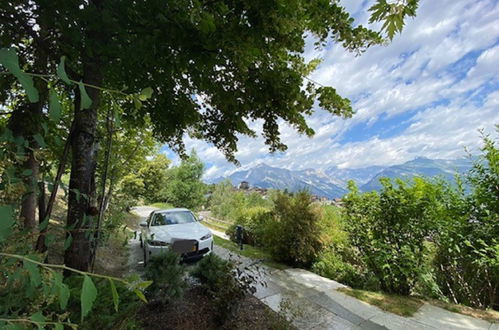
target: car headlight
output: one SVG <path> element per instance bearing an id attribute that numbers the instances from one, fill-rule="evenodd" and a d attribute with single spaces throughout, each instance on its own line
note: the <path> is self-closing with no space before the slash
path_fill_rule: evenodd
<path id="1" fill-rule="evenodd" d="M 151 246 L 166 246 L 164 247 L 170 246 L 170 244 L 166 242 L 157 240 L 151 240 L 147 243 Z"/>
<path id="2" fill-rule="evenodd" d="M 206 236 L 201 237 L 201 240 L 205 240 L 211 238 L 212 236 L 212 234 L 210 233 L 208 234 L 204 235 Z"/>

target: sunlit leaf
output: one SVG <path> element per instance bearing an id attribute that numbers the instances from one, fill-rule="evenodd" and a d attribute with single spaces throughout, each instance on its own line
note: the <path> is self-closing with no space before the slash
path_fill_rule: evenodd
<path id="1" fill-rule="evenodd" d="M 143 293 L 143 292 L 138 289 L 135 289 L 134 292 L 140 299 L 146 303 L 147 303 L 147 300 Z"/>
<path id="2" fill-rule="evenodd" d="M 55 122 L 59 122 L 61 115 L 61 108 L 60 104 L 59 99 L 56 92 L 52 90 L 50 91 L 49 104 L 49 117 L 51 121 Z"/>
<path id="3" fill-rule="evenodd" d="M 142 107 L 142 103 L 138 98 L 134 98 L 133 100 L 135 108 L 138 109 L 140 109 Z"/>
<path id="4" fill-rule="evenodd" d="M 60 62 L 57 67 L 57 76 L 63 81 L 68 84 L 71 84 L 71 82 L 66 73 L 65 68 L 65 56 L 62 56 L 60 60 Z"/>
<path id="5" fill-rule="evenodd" d="M 113 299 L 113 300 L 115 311 L 118 311 L 119 301 L 119 296 L 116 289 L 114 282 L 112 279 L 109 279 L 110 286 Z"/>
<path id="6" fill-rule="evenodd" d="M 92 101 L 88 95 L 85 87 L 82 81 L 81 80 L 78 84 L 80 92 L 80 105 L 81 109 L 87 109 L 91 106 L 92 102 Z"/>
<path id="7" fill-rule="evenodd" d="M 153 92 L 153 89 L 151 87 L 147 87 L 142 90 L 139 96 L 139 98 L 141 101 L 145 101 L 151 97 Z"/>
<path id="8" fill-rule="evenodd" d="M 19 62 L 18 57 L 15 50 L 11 48 L 2 48 L 0 51 L 0 63 L 12 74 L 16 77 L 21 84 L 25 90 L 29 100 L 33 103 L 38 102 L 39 98 L 38 90 L 34 86 L 33 78 L 29 75 L 23 72 L 19 66 Z"/>
<path id="9" fill-rule="evenodd" d="M 154 281 L 145 281 L 138 283 L 136 287 L 141 289 L 143 290 L 150 286 L 153 282 Z"/>

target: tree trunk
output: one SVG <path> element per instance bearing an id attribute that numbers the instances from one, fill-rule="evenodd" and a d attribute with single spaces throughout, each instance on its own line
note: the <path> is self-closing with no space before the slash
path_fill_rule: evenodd
<path id="1" fill-rule="evenodd" d="M 39 191 L 38 208 L 39 216 L 39 224 L 41 224 L 45 219 L 46 205 L 45 182 L 43 180 L 38 183 Z M 46 225 L 44 229 L 40 231 L 40 235 L 38 237 L 36 245 L 36 250 L 43 253 L 47 250 L 47 246 L 45 244 L 45 234 L 47 230 L 48 224 Z"/>
<path id="2" fill-rule="evenodd" d="M 72 165 L 70 179 L 67 224 L 73 238 L 71 246 L 65 252 L 65 264 L 70 267 L 85 271 L 88 270 L 92 259 L 93 243 L 92 231 L 94 226 L 94 219 L 98 212 L 95 201 L 95 174 L 98 144 L 96 139 L 97 111 L 100 100 L 100 91 L 96 89 L 87 87 L 87 92 L 92 101 L 90 109 L 78 109 L 75 113 L 75 124 L 74 131 L 71 137 Z M 84 82 L 92 85 L 101 86 L 102 78 L 97 61 L 88 61 L 84 66 Z"/>
<path id="3" fill-rule="evenodd" d="M 95 195 L 95 176 L 98 146 L 96 134 L 97 122 L 97 110 L 99 106 L 101 94 L 100 90 L 92 87 L 85 87 L 92 103 L 89 109 L 81 109 L 80 104 L 75 104 L 74 131 L 71 137 L 72 164 L 70 177 L 67 224 L 69 233 L 72 237 L 72 244 L 65 252 L 64 261 L 67 266 L 84 271 L 88 271 L 91 264 L 94 247 L 94 240 L 93 231 L 95 226 L 94 222 L 98 212 Z M 86 27 L 84 44 L 87 46 L 81 50 L 82 61 L 83 83 L 95 86 L 102 86 L 103 77 L 99 52 L 104 49 L 109 40 L 104 18 L 99 16 L 102 10 L 104 0 L 88 0 L 88 6 L 93 6 L 94 20 L 103 24 L 90 24 Z"/>
<path id="4" fill-rule="evenodd" d="M 59 164 L 55 179 L 54 180 L 51 193 L 47 205 L 43 208 L 43 212 L 39 210 L 39 220 L 41 224 L 45 219 L 50 218 L 55 201 L 61 179 L 64 172 L 71 144 L 71 136 L 74 129 L 74 121 L 73 121 L 69 132 Z M 45 235 L 46 229 L 40 232 L 37 243 L 37 250 L 41 252 L 45 251 L 44 245 Z M 75 102 L 79 102 L 79 98 L 77 97 Z"/>
<path id="5" fill-rule="evenodd" d="M 33 137 L 35 134 L 39 134 L 41 130 L 42 114 L 42 109 L 47 97 L 47 85 L 43 82 L 37 82 L 36 86 L 39 92 L 39 101 L 36 103 L 27 103 L 14 111 L 9 121 L 8 125 L 14 136 L 26 139 L 29 143 L 29 147 L 25 149 L 26 158 L 20 167 L 20 173 L 24 172 L 23 177 L 23 182 L 26 190 L 21 201 L 20 218 L 25 229 L 35 230 L 37 226 L 36 215 L 36 211 L 38 202 L 37 197 L 39 170 L 39 161 L 35 158 L 35 153 L 40 147 Z"/>

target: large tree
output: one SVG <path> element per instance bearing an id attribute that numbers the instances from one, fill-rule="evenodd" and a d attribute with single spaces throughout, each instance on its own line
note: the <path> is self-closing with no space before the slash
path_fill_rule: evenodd
<path id="1" fill-rule="evenodd" d="M 188 0 L 168 1 L 98 0 L 78 1 L 56 0 L 6 0 L 0 6 L 0 36 L 3 44 L 21 50 L 28 68 L 43 71 L 52 69 L 62 55 L 67 56 L 69 78 L 88 84 L 86 90 L 67 85 L 63 87 L 74 92 L 74 129 L 70 139 L 72 155 L 68 223 L 73 230 L 73 244 L 66 252 L 65 261 L 68 266 L 87 270 L 91 257 L 92 243 L 86 231 L 93 226 L 96 200 L 95 169 L 99 146 L 96 136 L 97 118 L 102 96 L 102 87 L 132 94 L 148 86 L 152 87 L 152 98 L 142 106 L 139 97 L 127 108 L 125 119 L 141 123 L 145 115 L 150 116 L 156 137 L 182 153 L 184 149 L 182 139 L 186 133 L 211 142 L 233 161 L 239 135 L 256 135 L 247 125 L 248 120 L 263 119 L 263 134 L 270 151 L 285 150 L 286 146 L 279 138 L 279 124 L 282 119 L 303 134 L 314 134 L 304 119 L 313 112 L 314 102 L 336 116 L 349 117 L 353 114 L 350 102 L 336 93 L 335 88 L 318 86 L 304 78 L 317 66 L 317 60 L 307 64 L 302 55 L 307 34 L 315 36 L 319 47 L 331 38 L 350 51 L 361 52 L 370 46 L 383 43 L 383 34 L 355 24 L 353 19 L 337 1 L 323 0 L 217 0 L 194 1 Z M 383 29 L 390 38 L 402 28 L 404 18 L 415 14 L 418 0 L 390 2 L 378 0 L 372 8 L 372 21 L 384 21 Z M 147 88 L 144 93 L 149 97 L 151 90 Z M 43 56 L 36 55 L 42 49 Z M 7 84 L 10 91 L 13 84 Z"/>

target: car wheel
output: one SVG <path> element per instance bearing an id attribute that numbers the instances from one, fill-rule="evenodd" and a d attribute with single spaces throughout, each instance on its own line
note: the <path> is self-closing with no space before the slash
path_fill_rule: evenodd
<path id="1" fill-rule="evenodd" d="M 143 248 L 144 246 L 143 245 L 142 234 L 139 234 L 140 247 Z"/>
<path id="2" fill-rule="evenodd" d="M 144 245 L 143 252 L 143 264 L 145 268 L 147 264 L 147 260 L 146 249 Z"/>

